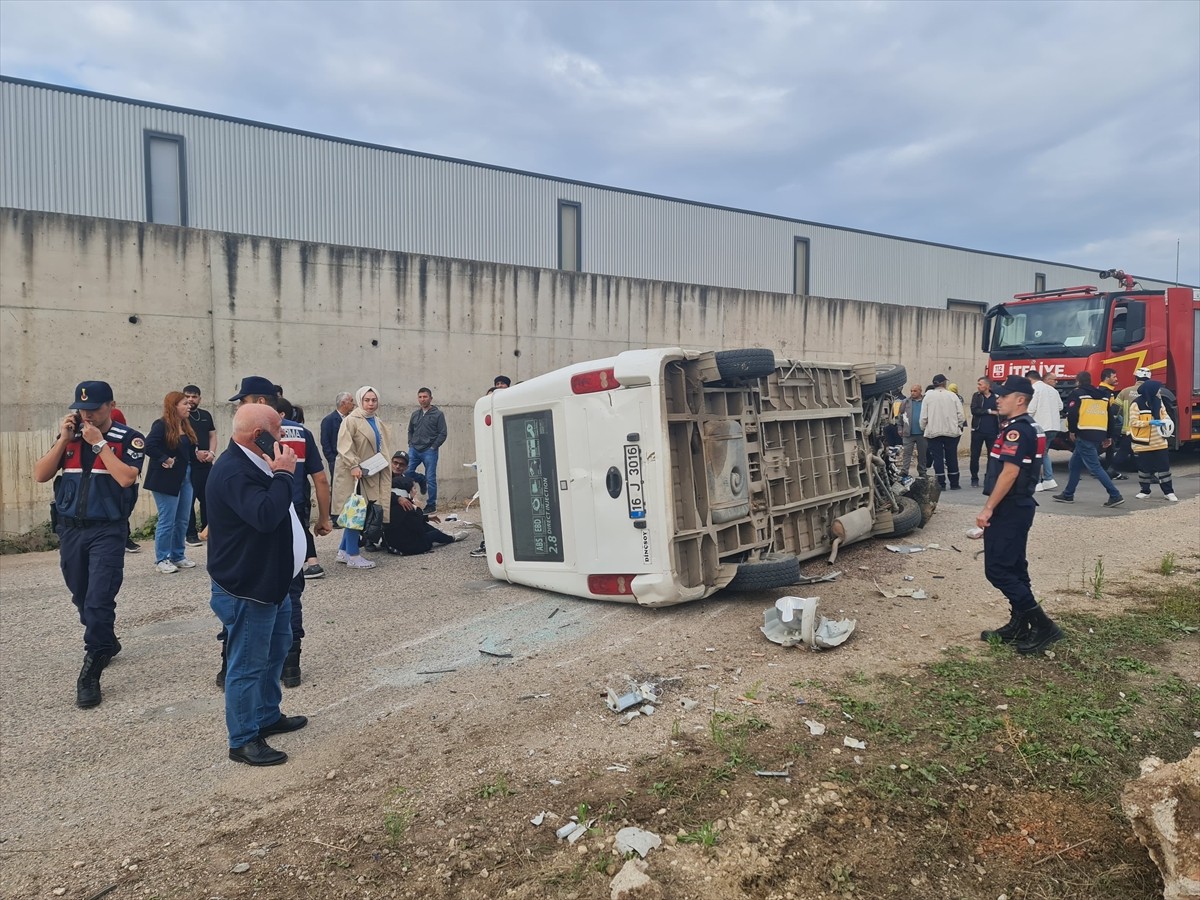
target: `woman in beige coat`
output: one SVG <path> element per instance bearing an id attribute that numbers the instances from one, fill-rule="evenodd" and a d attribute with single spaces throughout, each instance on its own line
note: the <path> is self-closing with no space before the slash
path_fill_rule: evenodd
<path id="1" fill-rule="evenodd" d="M 392 449 L 390 429 L 375 415 L 379 405 L 378 392 L 372 386 L 363 386 L 355 394 L 356 407 L 343 420 L 339 430 L 334 485 L 335 495 L 333 509 L 339 512 L 354 491 L 356 482 L 359 486 L 359 491 L 367 500 L 377 502 L 382 508 L 385 523 L 389 520 L 390 504 L 391 474 L 388 465 L 373 475 L 365 475 L 359 464 L 380 452 L 385 459 L 390 459 Z M 360 555 L 361 532 L 345 527 L 336 560 L 353 568 L 368 569 L 376 564 Z"/>

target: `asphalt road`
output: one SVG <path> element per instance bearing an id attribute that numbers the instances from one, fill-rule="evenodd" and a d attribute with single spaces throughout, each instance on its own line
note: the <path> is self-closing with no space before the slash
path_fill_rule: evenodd
<path id="1" fill-rule="evenodd" d="M 1146 500 L 1134 499 L 1139 490 L 1136 472 L 1127 472 L 1127 479 L 1115 482 L 1127 502 L 1112 509 L 1104 509 L 1102 505 L 1107 498 L 1107 493 L 1097 480 L 1085 471 L 1075 493 L 1075 503 L 1054 502 L 1052 496 L 1062 491 L 1066 486 L 1070 453 L 1066 451 L 1052 451 L 1053 472 L 1059 488 L 1037 493 L 1036 499 L 1043 510 L 1066 516 L 1126 516 L 1138 510 L 1166 504 L 1158 486 L 1152 486 L 1151 498 Z M 1200 495 L 1200 453 L 1172 453 L 1171 462 L 1175 492 L 1181 501 Z M 983 500 L 980 488 L 969 488 L 970 478 L 966 459 L 960 459 L 962 491 L 943 490 L 939 506 L 982 506 Z M 981 458 L 981 474 L 984 465 Z"/>

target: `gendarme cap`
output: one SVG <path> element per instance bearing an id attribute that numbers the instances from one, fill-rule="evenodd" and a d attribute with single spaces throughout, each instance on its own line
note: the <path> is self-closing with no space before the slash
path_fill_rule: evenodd
<path id="1" fill-rule="evenodd" d="M 77 385 L 73 402 L 69 409 L 90 411 L 98 409 L 103 403 L 113 402 L 113 393 L 109 384 L 102 381 L 86 381 Z"/>
<path id="2" fill-rule="evenodd" d="M 1015 375 L 1010 375 L 1002 384 L 994 385 L 992 389 L 993 393 L 1002 396 L 1014 393 L 1020 393 L 1032 397 L 1034 391 L 1032 383 L 1029 379 L 1023 376 Z"/>

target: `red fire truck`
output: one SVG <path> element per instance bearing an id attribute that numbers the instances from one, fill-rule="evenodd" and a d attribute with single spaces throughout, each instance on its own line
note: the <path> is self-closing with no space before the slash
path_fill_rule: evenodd
<path id="1" fill-rule="evenodd" d="M 1134 384 L 1134 370 L 1145 367 L 1177 397 L 1176 428 L 1171 443 L 1174 448 L 1200 439 L 1200 290 L 1189 287 L 1174 287 L 1163 290 L 1137 290 L 1135 281 L 1119 269 L 1098 273 L 1121 281 L 1122 290 L 1107 293 L 1088 285 L 1014 296 L 1013 302 L 996 305 L 986 313 L 981 349 L 988 354 L 988 375 L 995 381 L 1032 369 L 1056 372 L 1058 389 L 1065 394 L 1075 389 L 1077 372 L 1088 371 L 1097 385 L 1103 368 L 1116 368 L 1122 387 Z"/>

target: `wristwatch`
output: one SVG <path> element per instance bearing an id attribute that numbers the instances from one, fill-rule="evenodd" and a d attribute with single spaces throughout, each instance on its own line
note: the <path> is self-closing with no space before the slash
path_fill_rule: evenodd
<path id="1" fill-rule="evenodd" d="M 103 450 L 107 445 L 107 441 L 102 441 L 92 445 L 93 452 L 98 456 Z"/>

